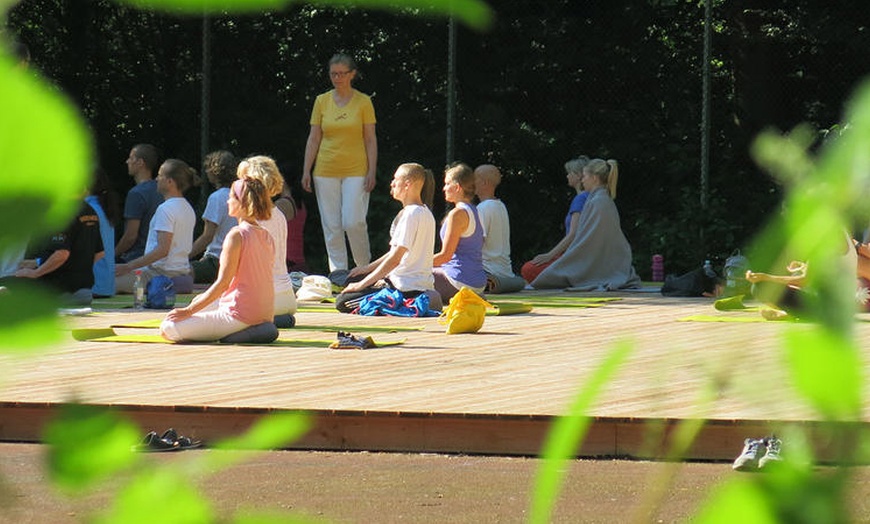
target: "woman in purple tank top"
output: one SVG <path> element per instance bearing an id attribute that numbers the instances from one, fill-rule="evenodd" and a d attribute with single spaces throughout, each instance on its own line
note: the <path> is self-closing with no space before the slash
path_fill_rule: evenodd
<path id="1" fill-rule="evenodd" d="M 467 164 L 459 163 L 450 167 L 445 171 L 444 188 L 445 200 L 455 205 L 442 222 L 440 233 L 442 248 L 433 258 L 435 286 L 445 304 L 465 285 L 481 295 L 486 285 L 486 277 L 482 261 L 482 251 L 484 232 L 476 208 L 472 203 L 475 193 L 475 181 L 473 171 Z"/>

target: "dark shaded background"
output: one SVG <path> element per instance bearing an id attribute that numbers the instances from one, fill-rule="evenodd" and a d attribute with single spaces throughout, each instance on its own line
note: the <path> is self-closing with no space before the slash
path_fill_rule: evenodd
<path id="1" fill-rule="evenodd" d="M 870 68 L 867 8 L 860 2 L 797 1 L 719 2 L 714 7 L 710 197 L 706 209 L 699 202 L 700 173 L 703 6 L 690 1 L 492 1 L 496 23 L 486 34 L 459 27 L 457 42 L 456 158 L 472 165 L 492 161 L 506 175 L 499 193 L 511 212 L 514 265 L 552 246 L 562 235 L 562 221 L 570 196 L 562 165 L 577 154 L 620 161 L 619 210 L 641 276 L 649 279 L 651 254 L 663 253 L 667 272 L 682 272 L 710 258 L 720 260 L 742 245 L 777 207 L 780 191 L 748 158 L 748 145 L 764 127 L 787 130 L 804 121 L 823 131 L 837 123 L 848 96 Z M 439 174 L 446 162 L 447 20 L 395 13 L 293 6 L 279 13 L 210 18 L 212 56 L 209 149 L 227 148 L 241 156 L 257 153 L 274 155 L 291 181 L 298 181 L 314 96 L 330 88 L 325 63 L 335 51 L 348 51 L 359 59 L 362 76 L 356 87 L 373 96 L 378 119 L 379 179 L 368 215 L 374 253 L 386 250 L 389 223 L 399 206 L 389 198 L 388 183 L 397 164 L 417 160 Z M 95 134 L 99 160 L 122 195 L 132 185 L 123 163 L 133 143 L 154 142 L 166 155 L 200 165 L 202 19 L 173 17 L 135 10 L 103 0 L 23 0 L 10 13 L 8 30 L 30 46 L 35 67 L 69 94 L 81 107 Z M 305 193 L 310 213 L 306 231 L 306 252 L 312 269 L 326 271 L 325 254 L 314 200 Z M 204 205 L 203 192 L 195 190 L 187 197 Z M 436 217 L 444 213 L 442 199 L 436 203 Z"/>

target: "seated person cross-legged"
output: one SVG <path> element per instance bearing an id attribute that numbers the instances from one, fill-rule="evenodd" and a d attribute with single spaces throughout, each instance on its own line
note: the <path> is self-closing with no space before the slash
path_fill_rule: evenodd
<path id="1" fill-rule="evenodd" d="M 806 278 L 807 263 L 799 261 L 792 261 L 787 267 L 788 275 L 776 275 L 760 272 L 747 271 L 745 276 L 747 281 L 752 284 L 752 296 L 768 306 L 761 311 L 762 316 L 772 320 L 785 318 L 790 315 L 802 316 L 806 307 L 806 292 L 803 288 Z"/>
<path id="2" fill-rule="evenodd" d="M 21 266 L 12 276 L 0 278 L 0 286 L 7 287 L 14 292 L 15 288 L 29 281 L 37 283 L 59 294 L 63 303 L 67 305 L 82 306 L 90 305 L 93 297 L 91 289 L 94 283 L 93 264 L 104 256 L 104 248 L 100 234 L 98 217 L 94 209 L 88 204 L 83 202 L 78 212 L 66 229 L 53 235 L 43 249 L 38 250 L 40 256 L 44 261 L 37 266 L 36 261 L 23 261 Z"/>
<path id="3" fill-rule="evenodd" d="M 574 240 L 579 228 L 579 219 L 589 194 L 583 187 L 583 169 L 590 160 L 587 156 L 582 155 L 565 163 L 566 177 L 568 185 L 573 189 L 575 193 L 571 201 L 564 223 L 565 236 L 548 252 L 539 254 L 522 266 L 521 273 L 524 280 L 530 283 L 565 252 Z"/>
<path id="4" fill-rule="evenodd" d="M 575 290 L 611 290 L 640 288 L 641 282 L 633 267 L 631 248 L 621 229 L 619 215 L 614 201 L 618 171 L 617 161 L 613 160 L 592 159 L 583 167 L 582 184 L 589 195 L 578 220 L 577 231 L 564 253 L 536 277 L 531 283 L 532 287 L 539 289 L 571 288 Z"/>
<path id="5" fill-rule="evenodd" d="M 168 159 L 159 168 L 157 180 L 158 190 L 166 199 L 156 210 L 149 226 L 145 254 L 126 263 L 116 265 L 115 269 L 117 293 L 132 293 L 135 279 L 134 269 L 141 268 L 146 281 L 160 274 L 173 279 L 176 293 L 191 293 L 193 285 L 193 278 L 188 257 L 191 250 L 196 216 L 192 207 L 184 197 L 184 192 L 190 187 L 199 183 L 196 172 L 182 160 Z"/>
<path id="6" fill-rule="evenodd" d="M 213 341 L 223 339 L 227 341 L 269 343 L 277 338 L 277 329 L 272 322 L 274 310 L 274 290 L 272 284 L 272 262 L 274 255 L 274 245 L 270 233 L 256 222 L 267 218 L 273 210 L 265 186 L 258 179 L 241 179 L 233 183 L 228 201 L 229 214 L 239 219 L 239 225 L 231 229 L 224 239 L 217 279 L 205 292 L 195 297 L 188 306 L 174 309 L 167 314 L 160 327 L 161 336 L 171 341 Z"/>
<path id="7" fill-rule="evenodd" d="M 193 272 L 195 283 L 212 283 L 216 277 L 223 241 L 228 231 L 237 224 L 237 220 L 229 216 L 227 209 L 227 201 L 231 184 L 236 180 L 236 173 L 239 162 L 231 152 L 223 150 L 208 153 L 203 162 L 203 170 L 208 180 L 216 189 L 209 195 L 203 215 L 203 230 L 193 243 L 189 256 Z"/>
<path id="8" fill-rule="evenodd" d="M 787 276 L 750 271 L 746 271 L 746 278 L 752 285 L 752 297 L 766 305 L 761 311 L 762 316 L 770 320 L 777 320 L 791 318 L 806 318 L 814 313 L 807 305 L 816 292 L 812 287 L 808 287 L 807 273 L 816 263 L 793 260 L 787 267 Z M 850 278 L 855 278 L 857 285 L 861 280 L 870 282 L 870 246 L 855 241 L 844 231 L 845 242 L 840 255 L 836 258 L 837 272 Z M 856 295 L 857 306 L 866 308 L 864 297 Z"/>
<path id="9" fill-rule="evenodd" d="M 505 204 L 494 195 L 501 180 L 501 173 L 495 165 L 485 164 L 474 169 L 476 195 L 479 200 L 477 208 L 484 235 L 483 245 L 481 250 L 483 267 L 487 278 L 485 293 L 509 293 L 521 290 L 526 286 L 526 281 L 521 277 L 514 274 L 511 266 L 510 247 L 510 218 Z"/>
<path id="10" fill-rule="evenodd" d="M 442 305 L 440 295 L 435 291 L 432 269 L 435 233 L 435 221 L 429 207 L 434 191 L 434 180 L 430 171 L 415 163 L 408 163 L 399 166 L 390 185 L 391 196 L 402 203 L 403 207 L 392 223 L 390 233 L 390 250 L 374 262 L 352 269 L 349 274 L 350 283 L 336 299 L 336 309 L 348 313 L 353 311 L 363 297 L 375 293 L 384 288 L 398 289 L 405 298 L 413 298 L 425 293 L 429 298 L 429 310 L 441 311 Z"/>
<path id="11" fill-rule="evenodd" d="M 261 181 L 270 197 L 271 213 L 267 219 L 259 220 L 258 224 L 270 233 L 275 247 L 273 263 L 274 317 L 273 321 L 278 328 L 292 328 L 295 324 L 295 315 L 297 311 L 297 304 L 294 289 L 288 271 L 286 257 L 288 236 L 287 231 L 288 223 L 287 216 L 281 208 L 275 201 L 276 197 L 282 193 L 285 185 L 283 177 L 276 163 L 272 158 L 261 155 L 256 155 L 243 160 L 238 166 L 238 178 L 243 179 L 250 179 L 255 178 Z"/>
<path id="12" fill-rule="evenodd" d="M 475 183 L 474 174 L 468 165 L 460 163 L 448 168 L 445 172 L 443 189 L 446 201 L 455 205 L 442 222 L 440 233 L 442 248 L 433 258 L 435 288 L 441 295 L 442 300 L 445 304 L 464 286 L 481 295 L 487 282 L 482 259 L 482 248 L 484 240 L 484 231 L 477 210 L 471 202 L 475 194 Z"/>

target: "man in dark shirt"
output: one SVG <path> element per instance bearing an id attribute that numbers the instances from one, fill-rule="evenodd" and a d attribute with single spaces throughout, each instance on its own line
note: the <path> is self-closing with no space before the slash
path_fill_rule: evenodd
<path id="1" fill-rule="evenodd" d="M 157 148 L 150 144 L 137 144 L 132 148 L 126 161 L 128 173 L 134 180 L 136 185 L 128 192 L 124 208 L 125 225 L 122 237 L 115 246 L 116 261 L 123 263 L 141 257 L 144 253 L 151 219 L 156 209 L 163 201 L 163 197 L 158 193 L 155 174 L 159 167 L 159 154 Z"/>
<path id="2" fill-rule="evenodd" d="M 89 303 L 89 293 L 94 283 L 93 264 L 103 256 L 103 246 L 99 228 L 99 218 L 91 206 L 83 202 L 76 216 L 68 225 L 67 229 L 52 236 L 44 248 L 38 252 L 42 262 L 34 267 L 19 269 L 15 274 L 15 279 L 35 279 L 57 291 L 69 295 L 76 303 Z M 14 282 L 3 279 L 10 287 L 14 287 Z"/>

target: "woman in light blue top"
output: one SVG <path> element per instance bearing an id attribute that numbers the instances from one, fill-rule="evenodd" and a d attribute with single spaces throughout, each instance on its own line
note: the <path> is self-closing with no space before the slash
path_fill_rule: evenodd
<path id="1" fill-rule="evenodd" d="M 203 213 L 203 229 L 201 235 L 194 241 L 190 255 L 191 260 L 203 253 L 201 258 L 191 263 L 195 283 L 213 283 L 218 273 L 220 256 L 224 239 L 230 230 L 238 224 L 238 220 L 230 215 L 228 211 L 229 188 L 236 179 L 236 171 L 240 162 L 230 151 L 218 150 L 208 154 L 203 161 L 203 170 L 209 181 L 216 189 L 208 198 L 206 207 Z"/>
<path id="2" fill-rule="evenodd" d="M 522 266 L 521 275 L 529 284 L 542 272 L 565 252 L 579 231 L 579 219 L 589 194 L 583 187 L 582 180 L 583 168 L 591 161 L 587 156 L 582 155 L 565 163 L 566 176 L 568 184 L 575 192 L 564 221 L 565 236 L 548 252 L 539 254 Z"/>
<path id="3" fill-rule="evenodd" d="M 564 253 L 531 282 L 532 287 L 539 289 L 571 288 L 576 291 L 611 290 L 639 288 L 641 283 L 633 267 L 631 247 L 621 229 L 618 211 L 614 201 L 619 167 L 615 160 L 593 159 L 583 169 L 582 183 L 589 196 L 580 215 L 577 232 Z"/>

